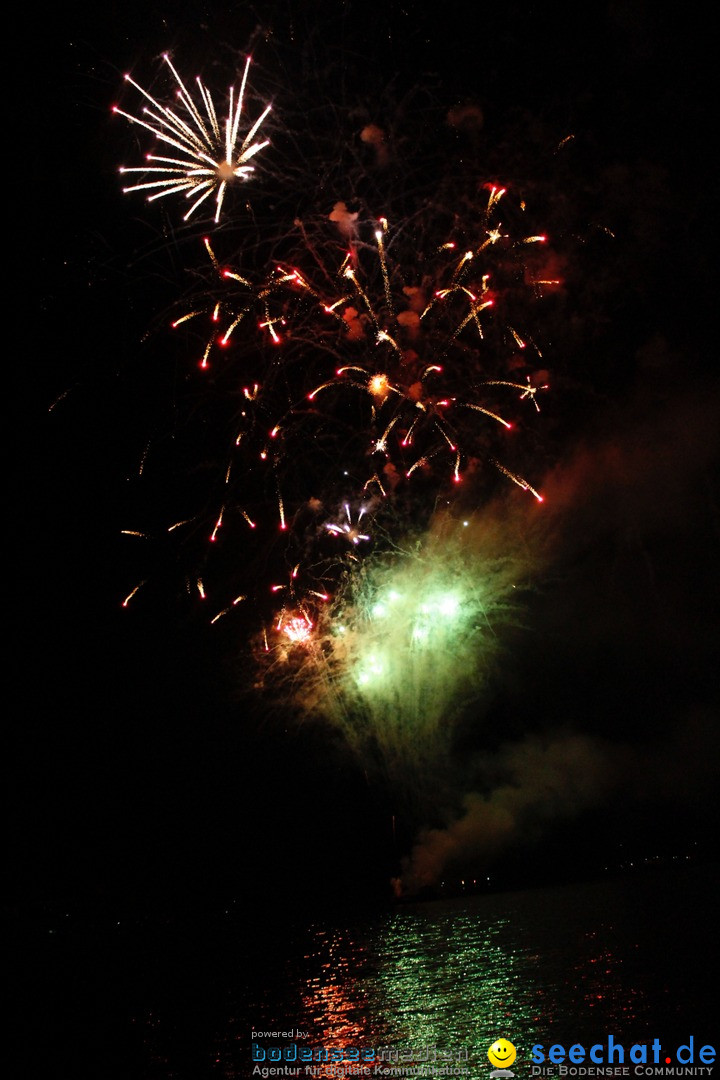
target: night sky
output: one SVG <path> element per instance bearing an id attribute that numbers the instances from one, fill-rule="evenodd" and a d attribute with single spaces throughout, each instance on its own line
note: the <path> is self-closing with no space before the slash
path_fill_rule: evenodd
<path id="1" fill-rule="evenodd" d="M 341 894 L 382 899 L 422 826 L 435 826 L 435 856 L 462 822 L 462 856 L 450 874 L 491 871 L 499 888 L 557 877 L 590 875 L 653 857 L 704 859 L 711 848 L 717 743 L 717 390 L 709 227 L 714 185 L 709 158 L 710 96 L 704 33 L 684 8 L 665 15 L 639 0 L 561 12 L 565 5 L 443 3 L 434 9 L 410 3 L 128 3 L 57 10 L 34 28 L 30 114 L 40 120 L 27 179 L 32 197 L 20 245 L 27 318 L 21 360 L 20 482 L 9 577 L 15 601 L 9 627 L 16 687 L 9 704 L 12 897 L 21 906 L 71 902 L 91 908 L 215 903 L 240 892 L 260 903 L 282 891 L 318 905 Z M 552 398 L 541 426 L 547 517 L 537 530 L 538 560 L 524 625 L 509 639 L 493 687 L 456 728 L 457 800 L 426 820 L 403 814 L 402 798 L 347 751 L 339 735 L 247 692 L 255 676 L 246 649 L 249 620 L 211 628 L 205 612 L 186 601 L 176 556 L 162 547 L 142 556 L 120 535 L 155 498 L 172 501 L 192 479 L 172 469 L 140 498 L 135 480 L 143 448 L 181 400 L 187 345 L 167 340 L 167 316 L 202 233 L 173 228 L 172 213 L 122 193 L 116 167 L 134 154 L 135 135 L 111 113 L 129 69 L 143 86 L 157 76 L 159 55 L 170 49 L 182 69 L 223 87 L 249 47 L 278 103 L 298 121 L 311 79 L 340 116 L 353 100 L 381 126 L 417 87 L 428 87 L 440 111 L 472 103 L 483 111 L 472 152 L 487 157 L 489 173 L 531 177 L 533 193 L 563 234 L 565 301 L 553 314 Z M 496 817 L 506 808 L 497 775 L 519 793 L 517 827 L 505 842 L 493 839 Z M 303 195 L 261 196 L 258 213 L 291 215 Z M 145 576 L 151 583 L 136 606 L 120 607 L 130 588 Z M 571 132 L 577 144 L 564 164 L 552 151 Z"/>

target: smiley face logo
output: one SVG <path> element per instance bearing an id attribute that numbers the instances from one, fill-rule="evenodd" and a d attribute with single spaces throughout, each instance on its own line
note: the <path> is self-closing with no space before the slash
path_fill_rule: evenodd
<path id="1" fill-rule="evenodd" d="M 511 1067 L 516 1058 L 516 1050 L 512 1043 L 505 1039 L 501 1038 L 493 1043 L 488 1051 L 488 1058 L 491 1064 L 496 1068 L 504 1069 Z"/>

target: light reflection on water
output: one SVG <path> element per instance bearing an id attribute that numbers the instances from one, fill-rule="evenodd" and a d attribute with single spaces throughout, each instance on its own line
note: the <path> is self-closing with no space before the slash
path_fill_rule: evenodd
<path id="1" fill-rule="evenodd" d="M 537 894 L 425 904 L 398 910 L 356 931 L 314 929 L 305 959 L 311 971 L 302 984 L 299 1007 L 292 1015 L 262 1012 L 256 1030 L 274 1030 L 280 1023 L 310 1031 L 309 1044 L 323 1046 L 399 1044 L 416 1047 L 489 1046 L 501 1033 L 511 1037 L 518 1047 L 545 1040 L 543 1033 L 586 1009 L 599 1008 L 618 1032 L 622 1023 L 635 1020 L 647 1004 L 643 989 L 624 979 L 624 958 L 611 921 L 589 931 L 580 914 L 559 928 L 550 911 L 542 911 L 551 898 Z M 253 1017 L 257 1006 L 250 1001 L 248 1015 Z M 291 981 L 303 979 L 298 969 Z"/>
<path id="2" fill-rule="evenodd" d="M 611 1033 L 628 1044 L 652 1038 L 688 1000 L 680 1001 L 682 985 L 663 926 L 677 901 L 671 896 L 654 906 L 652 889 L 645 883 L 623 881 L 404 906 L 352 925 L 315 924 L 268 937 L 266 950 L 259 949 L 249 965 L 237 942 L 236 979 L 226 972 L 224 1015 L 216 1014 L 207 1074 L 234 1079 L 252 1076 L 251 1031 L 307 1031 L 306 1047 L 467 1047 L 472 1074 L 486 1075 L 488 1046 L 501 1035 L 515 1043 L 525 1076 L 533 1043 L 598 1041 Z M 145 1029 L 145 1043 L 151 1057 L 164 1060 L 166 1072 L 150 1071 L 146 1074 L 185 1077 L 181 1064 L 171 1070 L 172 1052 L 158 1040 L 158 1030 Z M 258 1039 L 259 1044 L 287 1044 L 288 1039 Z"/>

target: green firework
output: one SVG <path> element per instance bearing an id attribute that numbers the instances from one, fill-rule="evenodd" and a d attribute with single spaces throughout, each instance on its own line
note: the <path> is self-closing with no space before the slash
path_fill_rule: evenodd
<path id="1" fill-rule="evenodd" d="M 305 641 L 292 643 L 273 658 L 273 676 L 289 676 L 294 702 L 305 713 L 330 722 L 365 763 L 372 762 L 398 787 L 423 802 L 423 793 L 440 784 L 457 721 L 470 702 L 479 701 L 491 681 L 502 646 L 502 630 L 521 618 L 521 595 L 527 584 L 527 561 L 520 548 L 501 548 L 498 521 L 489 514 L 484 518 L 459 520 L 437 515 L 427 535 L 390 554 L 368 558 L 358 572 L 352 574 Z"/>

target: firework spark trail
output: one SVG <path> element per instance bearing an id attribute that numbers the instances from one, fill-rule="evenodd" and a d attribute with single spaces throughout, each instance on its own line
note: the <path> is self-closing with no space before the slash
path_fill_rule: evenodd
<path id="1" fill-rule="evenodd" d="M 217 300 L 213 294 L 212 299 L 195 299 L 190 310 L 184 312 L 171 322 L 172 329 L 177 329 L 195 319 L 196 324 L 207 320 L 209 327 L 199 365 L 204 370 L 210 368 L 212 347 L 224 348 L 228 346 L 235 332 L 249 314 L 258 297 L 258 291 L 262 296 L 263 290 L 257 290 L 249 279 L 236 271 L 220 265 L 209 239 L 205 236 L 203 243 L 211 261 L 214 272 L 221 283 L 232 282 L 232 287 L 228 290 L 223 290 L 222 296 Z"/>
<path id="2" fill-rule="evenodd" d="M 215 194 L 215 223 L 219 222 L 228 184 L 240 180 L 247 180 L 255 168 L 247 162 L 269 144 L 269 140 L 253 141 L 272 108 L 269 104 L 241 138 L 240 125 L 251 58 L 247 60 L 237 98 L 233 86 L 229 91 L 227 115 L 221 126 L 212 96 L 200 79 L 196 79 L 201 105 L 194 100 L 168 55 L 163 57 L 177 84 L 176 96 L 184 114 L 157 101 L 128 74 L 125 78 L 151 105 L 143 107 L 144 120 L 115 106 L 113 112 L 154 135 L 156 139 L 178 152 L 179 157 L 169 157 L 150 153 L 146 154 L 147 165 L 120 169 L 121 174 L 157 175 L 157 179 L 148 180 L 123 188 L 124 192 L 149 191 L 148 201 L 179 193 L 186 199 L 194 199 L 183 220 L 187 221 L 210 196 Z"/>

